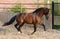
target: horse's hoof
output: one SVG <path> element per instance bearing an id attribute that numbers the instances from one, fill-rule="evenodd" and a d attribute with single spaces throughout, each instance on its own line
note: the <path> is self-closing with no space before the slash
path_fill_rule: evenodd
<path id="1" fill-rule="evenodd" d="M 21 33 L 19 32 L 18 32 L 19 34 Z"/>

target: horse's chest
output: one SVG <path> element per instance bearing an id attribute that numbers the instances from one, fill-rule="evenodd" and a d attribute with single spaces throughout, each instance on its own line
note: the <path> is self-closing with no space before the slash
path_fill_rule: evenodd
<path id="1" fill-rule="evenodd" d="M 38 17 L 36 17 L 36 24 L 41 24 L 42 22 L 42 18 Z"/>

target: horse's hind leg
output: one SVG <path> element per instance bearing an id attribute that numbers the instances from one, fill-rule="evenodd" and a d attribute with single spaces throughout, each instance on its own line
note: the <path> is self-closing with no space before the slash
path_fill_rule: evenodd
<path id="1" fill-rule="evenodd" d="M 45 26 L 43 23 L 42 25 L 44 29 L 44 31 L 46 31 Z"/>
<path id="2" fill-rule="evenodd" d="M 20 24 L 17 23 L 14 25 L 17 30 L 20 31 L 18 29 L 18 25 Z"/>
<path id="3" fill-rule="evenodd" d="M 36 24 L 34 24 L 34 32 L 30 33 L 33 34 L 36 32 Z"/>
<path id="4" fill-rule="evenodd" d="M 25 23 L 20 23 L 18 29 L 22 34 L 21 28 L 24 24 Z"/>

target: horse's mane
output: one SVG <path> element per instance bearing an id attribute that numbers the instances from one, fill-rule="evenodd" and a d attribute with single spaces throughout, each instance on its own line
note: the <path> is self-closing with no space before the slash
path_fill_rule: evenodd
<path id="1" fill-rule="evenodd" d="M 37 13 L 43 8 L 39 8 L 37 9 L 32 13 Z"/>
<path id="2" fill-rule="evenodd" d="M 44 7 L 36 9 L 33 13 L 38 13 L 43 9 L 49 9 L 47 8 Z"/>

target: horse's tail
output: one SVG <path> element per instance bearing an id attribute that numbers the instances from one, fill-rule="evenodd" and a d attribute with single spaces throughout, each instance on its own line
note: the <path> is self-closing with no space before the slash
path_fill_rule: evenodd
<path id="1" fill-rule="evenodd" d="M 9 25 L 13 23 L 15 21 L 16 17 L 16 15 L 12 17 L 9 22 L 4 23 L 3 26 Z"/>

